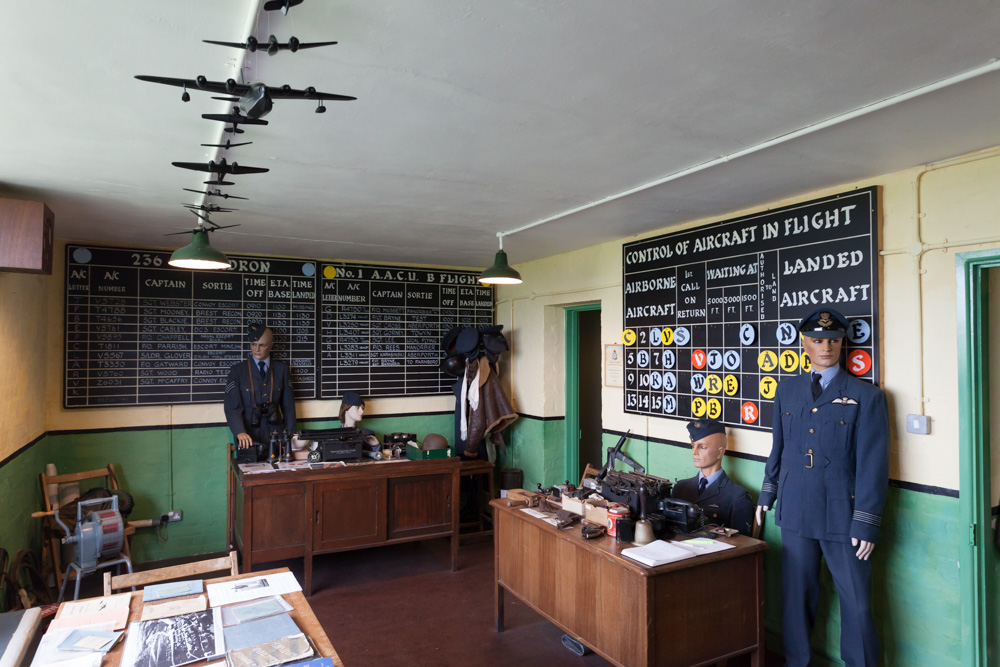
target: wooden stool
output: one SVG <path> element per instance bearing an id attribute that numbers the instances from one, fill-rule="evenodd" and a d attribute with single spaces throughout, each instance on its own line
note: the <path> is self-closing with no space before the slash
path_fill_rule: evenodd
<path id="1" fill-rule="evenodd" d="M 461 464 L 460 477 L 469 477 L 472 483 L 471 498 L 476 505 L 477 513 L 477 520 L 460 523 L 460 532 L 468 528 L 476 528 L 475 531 L 461 533 L 461 537 L 491 536 L 493 532 L 492 528 L 493 524 L 489 503 L 495 496 L 494 471 L 494 465 L 486 460 L 463 460 Z M 483 504 L 480 498 L 482 492 L 481 487 L 482 479 L 485 475 L 489 496 L 487 502 Z M 485 527 L 488 522 L 490 527 Z"/>

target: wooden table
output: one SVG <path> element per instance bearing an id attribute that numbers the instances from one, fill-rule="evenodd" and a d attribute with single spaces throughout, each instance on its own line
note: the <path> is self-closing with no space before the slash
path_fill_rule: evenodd
<path id="1" fill-rule="evenodd" d="M 398 460 L 367 462 L 340 467 L 244 474 L 235 462 L 230 463 L 234 486 L 234 544 L 240 553 L 243 570 L 250 572 L 255 563 L 298 557 L 304 557 L 304 590 L 307 597 L 312 591 L 312 560 L 314 555 L 411 541 L 445 537 L 451 537 L 451 570 L 457 569 L 459 538 L 459 487 L 460 459 L 453 457 L 422 461 Z"/>
<path id="2" fill-rule="evenodd" d="M 325 657 L 332 657 L 335 665 L 342 667 L 342 662 L 302 592 L 298 591 L 281 596 L 294 608 L 289 614 L 299 628 L 312 639 L 318 651 Z M 287 572 L 289 568 L 281 568 L 259 572 L 207 579 L 206 584 L 216 583 L 265 575 Z M 123 637 L 112 651 L 107 653 L 101 663 L 101 667 L 118 667 L 127 637 Z M 143 606 L 142 598 L 143 594 L 141 589 L 131 593 L 129 623 L 140 620 Z M 202 661 L 190 663 L 191 667 L 196 667 L 218 662 L 218 658 L 211 661 Z M 62 611 L 62 605 L 56 615 L 57 619 Z M 196 596 L 185 596 L 176 599 L 192 598 Z M 207 591 L 203 594 L 207 596 Z"/>
<path id="3" fill-rule="evenodd" d="M 584 541 L 578 524 L 563 531 L 516 508 L 509 508 L 499 499 L 493 501 L 495 540 L 495 607 L 497 632 L 504 631 L 504 591 L 510 592 L 534 610 L 614 664 L 691 667 L 711 664 L 748 652 L 755 667 L 764 663 L 763 585 L 763 556 L 767 543 L 742 536 L 721 539 L 736 548 L 651 568 L 619 555 L 624 546 L 607 537 Z"/>

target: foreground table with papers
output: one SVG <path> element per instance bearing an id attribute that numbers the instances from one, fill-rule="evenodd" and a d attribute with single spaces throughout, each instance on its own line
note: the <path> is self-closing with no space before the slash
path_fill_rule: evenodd
<path id="1" fill-rule="evenodd" d="M 669 548 L 650 548 L 640 557 L 667 558 L 665 564 L 651 567 L 621 554 L 634 545 L 616 543 L 612 537 L 584 540 L 578 525 L 564 531 L 517 508 L 507 508 L 501 500 L 494 500 L 495 594 L 497 631 L 504 631 L 504 595 L 510 593 L 606 659 L 617 665 L 686 666 L 707 665 L 748 653 L 754 666 L 764 665 L 763 597 L 763 559 L 766 543 L 743 536 L 671 544 Z M 719 548 L 714 542 L 732 548 Z"/>
<path id="2" fill-rule="evenodd" d="M 285 568 L 236 576 L 207 579 L 193 594 L 174 584 L 161 587 L 163 597 L 146 595 L 139 591 L 62 604 L 36 655 L 34 665 L 122 667 L 172 667 L 181 665 L 206 666 L 261 667 L 283 664 L 343 665 L 305 598 L 295 577 Z M 101 639 L 126 629 L 124 640 L 97 647 Z"/>

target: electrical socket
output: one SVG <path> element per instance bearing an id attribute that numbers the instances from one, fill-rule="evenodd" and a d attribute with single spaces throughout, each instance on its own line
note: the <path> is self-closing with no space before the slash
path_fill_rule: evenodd
<path id="1" fill-rule="evenodd" d="M 180 510 L 172 510 L 160 516 L 160 524 L 164 524 L 170 522 L 174 522 L 181 521 L 183 517 L 183 512 Z"/>

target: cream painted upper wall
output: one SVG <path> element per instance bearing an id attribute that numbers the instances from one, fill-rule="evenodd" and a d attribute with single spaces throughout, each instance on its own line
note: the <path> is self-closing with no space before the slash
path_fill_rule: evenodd
<path id="1" fill-rule="evenodd" d="M 0 339 L 4 345 L 4 358 L 10 362 L 4 366 L 5 395 L 14 400 L 0 412 L 0 460 L 7 457 L 45 432 L 46 380 L 47 349 L 44 342 L 50 323 L 45 309 L 38 306 L 45 303 L 48 285 L 54 278 L 44 275 L 0 272 Z"/>
<path id="2" fill-rule="evenodd" d="M 225 419 L 222 403 L 153 406 L 65 409 L 62 404 L 63 378 L 64 311 L 63 304 L 65 277 L 65 241 L 57 241 L 53 263 L 53 275 L 45 282 L 45 290 L 38 293 L 31 303 L 47 305 L 48 321 L 59 325 L 38 330 L 37 339 L 46 341 L 43 352 L 47 352 L 47 379 L 50 390 L 39 396 L 40 405 L 44 404 L 44 427 L 33 438 L 45 430 L 99 429 L 144 426 L 224 423 Z M 383 414 L 415 414 L 450 411 L 454 409 L 454 399 L 450 394 L 441 396 L 381 398 L 366 399 L 366 414 L 373 417 Z M 296 402 L 297 417 L 301 419 L 316 418 L 337 419 L 340 402 L 333 400 L 312 400 Z M 9 311 L 4 306 L 3 315 Z M 45 308 L 36 308 L 40 313 Z"/>
<path id="3" fill-rule="evenodd" d="M 1000 247 L 1000 148 L 862 182 L 843 184 L 717 218 L 700 220 L 643 236 L 673 232 L 862 187 L 880 185 L 882 224 L 879 241 L 884 255 L 881 274 L 882 386 L 889 395 L 892 416 L 891 477 L 907 481 L 956 489 L 959 485 L 955 253 Z M 537 416 L 564 415 L 563 334 L 561 326 L 564 305 L 599 301 L 602 306 L 602 343 L 618 343 L 622 329 L 622 243 L 644 237 L 633 237 L 516 266 L 525 283 L 498 289 L 498 319 L 516 342 L 506 375 L 517 410 Z M 625 415 L 622 389 L 603 387 L 603 428 L 686 442 L 685 420 Z M 731 428 L 731 449 L 765 457 L 770 451 L 770 435 Z M 923 412 L 932 418 L 930 436 L 905 433 L 905 414 Z M 951 248 L 925 248 L 921 244 L 956 244 Z"/>

